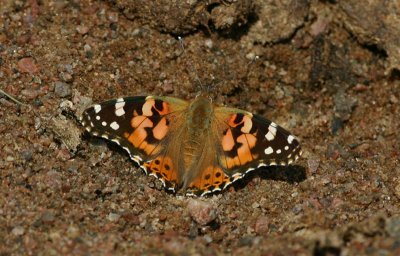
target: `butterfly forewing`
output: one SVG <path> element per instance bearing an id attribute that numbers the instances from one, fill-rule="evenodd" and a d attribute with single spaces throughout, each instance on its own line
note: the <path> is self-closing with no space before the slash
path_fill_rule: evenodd
<path id="1" fill-rule="evenodd" d="M 288 165 L 297 159 L 301 153 L 300 144 L 296 138 L 283 128 L 272 122 L 260 116 L 249 113 L 244 111 L 227 108 L 216 108 L 216 115 L 220 120 L 219 125 L 221 134 L 221 146 L 219 156 L 219 161 L 225 172 L 235 180 L 242 177 L 246 173 L 250 171 L 263 166 L 280 165 Z"/>
<path id="2" fill-rule="evenodd" d="M 169 139 L 170 127 L 169 123 L 174 122 L 186 107 L 187 103 L 182 100 L 166 97 L 152 97 L 138 96 L 134 97 L 121 98 L 94 105 L 83 112 L 81 122 L 89 133 L 113 141 L 125 149 L 129 154 L 132 160 L 139 164 L 146 173 L 152 174 L 163 181 L 165 187 L 175 187 L 174 181 L 176 177 L 171 160 L 162 153 Z"/>

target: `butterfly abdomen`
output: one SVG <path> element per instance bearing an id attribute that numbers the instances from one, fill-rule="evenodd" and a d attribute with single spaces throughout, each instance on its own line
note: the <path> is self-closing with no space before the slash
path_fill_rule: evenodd
<path id="1" fill-rule="evenodd" d="M 191 182 L 194 179 L 215 159 L 215 153 L 212 153 L 215 141 L 211 141 L 212 127 L 212 122 L 214 117 L 213 112 L 214 107 L 207 98 L 199 96 L 189 106 L 187 110 L 186 121 L 185 119 L 186 124 L 184 130 L 181 134 L 181 153 L 182 151 L 184 165 L 181 171 L 183 188 L 185 189 Z"/>

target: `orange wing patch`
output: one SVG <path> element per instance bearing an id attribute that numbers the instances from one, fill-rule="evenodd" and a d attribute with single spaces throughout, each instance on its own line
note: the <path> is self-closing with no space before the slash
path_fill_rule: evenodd
<path id="1" fill-rule="evenodd" d="M 233 128 L 238 126 L 241 125 L 242 125 L 241 130 L 243 133 L 249 133 L 252 127 L 252 122 L 251 117 L 244 115 L 233 114 L 228 122 L 229 126 L 233 127 Z"/>
<path id="2" fill-rule="evenodd" d="M 158 112 L 158 115 L 164 115 L 169 113 L 170 112 L 168 103 L 163 101 L 162 103 L 161 101 L 161 106 L 156 104 L 156 100 L 154 98 L 148 97 L 142 108 L 143 115 L 146 116 L 152 116 L 157 113 L 153 112 L 155 111 Z"/>
<path id="3" fill-rule="evenodd" d="M 221 141 L 224 154 L 221 160 L 221 164 L 223 168 L 227 169 L 231 169 L 238 166 L 242 166 L 258 158 L 260 155 L 252 153 L 252 149 L 256 148 L 257 136 L 256 138 L 257 132 L 250 133 L 252 132 L 253 121 L 252 121 L 251 116 L 241 114 L 233 114 L 228 120 L 228 128 L 226 129 Z"/>
<path id="4" fill-rule="evenodd" d="M 131 134 L 127 133 L 124 134 L 125 138 L 129 140 L 135 147 L 139 147 L 144 140 L 145 140 L 148 135 L 146 130 L 144 129 L 149 127 L 153 127 L 153 123 L 151 120 L 144 116 L 137 116 L 132 118 L 131 123 L 132 128 L 134 128 L 134 130 Z"/>
<path id="5" fill-rule="evenodd" d="M 171 187 L 175 186 L 177 182 L 177 173 L 175 169 L 172 161 L 170 157 L 165 156 L 165 157 L 160 156 L 149 162 L 144 163 L 143 167 L 144 167 L 149 174 L 152 174 L 157 178 L 162 180 L 168 188 Z M 167 184 L 167 182 L 169 183 L 171 184 Z"/>
<path id="6" fill-rule="evenodd" d="M 242 134 L 235 139 L 232 135 L 232 131 L 231 133 L 229 128 L 228 131 L 222 139 L 222 147 L 225 152 L 231 152 L 231 154 L 225 154 L 225 161 L 220 161 L 224 168 L 230 169 L 236 166 L 244 165 L 258 158 L 258 154 L 254 154 L 250 151 L 256 146 L 256 136 L 252 134 Z M 233 145 L 240 145 L 235 149 Z M 229 144 L 229 147 L 225 146 Z"/>
<path id="7" fill-rule="evenodd" d="M 160 141 L 166 136 L 169 130 L 167 117 L 163 117 L 157 122 L 154 121 L 158 119 L 153 118 L 153 116 L 160 116 L 165 115 L 169 113 L 169 107 L 168 103 L 164 102 L 160 102 L 156 103 L 156 100 L 152 98 L 148 98 L 142 107 L 142 114 L 140 114 L 135 109 L 133 112 L 133 117 L 130 122 L 132 128 L 134 129 L 132 133 L 123 133 L 124 137 L 135 147 L 142 150 L 147 155 L 158 153 L 157 144 L 153 144 L 148 142 L 150 137 Z M 150 135 L 146 128 L 151 128 L 151 132 Z"/>
<path id="8" fill-rule="evenodd" d="M 217 166 L 209 166 L 205 171 L 200 173 L 200 175 L 192 181 L 188 187 L 187 192 L 188 195 L 192 194 L 197 195 L 203 195 L 208 192 L 217 191 L 224 189 L 226 185 L 231 182 L 229 176 L 227 176 L 221 168 Z"/>

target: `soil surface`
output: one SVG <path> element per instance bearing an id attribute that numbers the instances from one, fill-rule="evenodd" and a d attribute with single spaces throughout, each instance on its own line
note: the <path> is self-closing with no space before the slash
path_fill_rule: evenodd
<path id="1" fill-rule="evenodd" d="M 400 255 L 400 72 L 400 4 L 396 1 L 371 0 L 361 6 L 358 1 L 274 0 L 234 1 L 221 0 L 177 1 L 125 1 L 3 0 L 0 9 L 0 255 L 137 255 L 141 254 L 194 255 Z M 159 181 L 142 173 L 119 146 L 85 134 L 77 118 L 88 105 L 123 96 L 144 95 L 166 95 L 191 100 L 200 92 L 207 92 L 216 104 L 240 108 L 262 115 L 288 129 L 301 140 L 304 155 L 291 167 L 270 167 L 257 170 L 220 193 L 202 198 L 190 198 L 165 192 Z"/>

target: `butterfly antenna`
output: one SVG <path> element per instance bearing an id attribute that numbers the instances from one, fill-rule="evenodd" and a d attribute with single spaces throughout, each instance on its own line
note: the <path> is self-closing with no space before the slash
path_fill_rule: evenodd
<path id="1" fill-rule="evenodd" d="M 204 86 L 198 75 L 197 75 L 198 73 L 196 68 L 195 65 L 189 65 L 190 72 L 194 74 L 196 80 L 200 86 L 201 91 L 205 90 L 204 89 Z M 178 36 L 179 43 L 182 50 L 182 53 L 180 55 L 184 54 L 185 50 L 185 45 L 182 37 Z"/>

